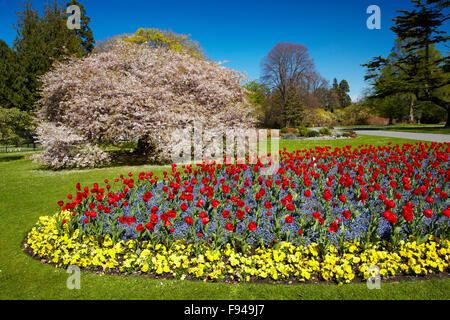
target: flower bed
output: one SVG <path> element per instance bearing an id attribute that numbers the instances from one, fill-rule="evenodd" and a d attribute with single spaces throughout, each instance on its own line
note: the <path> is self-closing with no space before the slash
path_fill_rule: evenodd
<path id="1" fill-rule="evenodd" d="M 92 188 L 76 185 L 76 195 L 68 195 L 68 202 L 59 201 L 62 210 L 52 217 L 42 217 L 27 237 L 24 247 L 31 254 L 61 266 L 74 265 L 107 272 L 136 273 L 217 280 L 228 279 L 243 281 L 262 279 L 332 280 L 339 282 L 350 282 L 356 278 L 367 279 L 371 266 L 378 266 L 382 277 L 401 275 L 423 275 L 448 271 L 450 259 L 448 185 L 450 178 L 449 158 L 450 144 L 416 144 L 382 146 L 384 147 L 363 146 L 353 149 L 349 146 L 342 149 L 318 148 L 293 152 L 280 152 L 279 168 L 271 176 L 263 173 L 274 159 L 263 165 L 262 160 L 230 165 L 203 162 L 196 166 L 172 166 L 172 171 L 159 179 L 151 173 L 142 173 L 135 177 L 130 173 L 102 186 L 96 183 Z"/>

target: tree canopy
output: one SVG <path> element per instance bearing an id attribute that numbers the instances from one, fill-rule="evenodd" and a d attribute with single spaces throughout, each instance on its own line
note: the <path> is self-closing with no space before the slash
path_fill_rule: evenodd
<path id="1" fill-rule="evenodd" d="M 39 139 L 48 145 L 48 149 L 40 157 L 43 163 L 55 168 L 74 164 L 64 160 L 76 155 L 67 154 L 66 149 L 53 147 L 61 144 L 59 136 L 52 136 L 52 130 L 45 130 L 50 126 L 66 129 L 74 134 L 74 141 L 79 141 L 78 137 L 90 145 L 117 144 L 121 138 L 129 137 L 138 139 L 138 149 L 152 162 L 162 162 L 169 161 L 175 145 L 172 139 L 174 130 L 189 128 L 194 121 L 207 132 L 223 133 L 231 128 L 246 128 L 253 125 L 252 111 L 241 83 L 243 76 L 212 61 L 197 58 L 185 53 L 160 47 L 152 48 L 146 45 L 127 42 L 123 39 L 117 38 L 109 51 L 94 53 L 82 58 L 75 58 L 57 63 L 54 68 L 43 76 L 42 98 L 39 102 L 38 118 L 41 127 Z M 92 154 L 99 155 L 94 149 Z M 83 159 L 84 163 L 93 163 Z"/>
<path id="2" fill-rule="evenodd" d="M 383 98 L 396 95 L 409 95 L 412 100 L 416 100 L 420 103 L 429 101 L 447 113 L 447 119 L 446 126 L 450 126 L 450 114 L 449 57 L 443 55 L 437 49 L 436 45 L 449 39 L 445 32 L 440 29 L 450 16 L 443 13 L 443 7 L 444 1 L 431 1 L 411 0 L 415 5 L 414 9 L 410 11 L 402 10 L 400 15 L 394 19 L 395 25 L 391 28 L 397 35 L 396 44 L 387 58 L 377 57 L 363 65 L 367 68 L 366 80 L 370 80 L 374 90 L 371 98 Z M 409 116 L 412 122 L 413 117 Z M 411 108 L 410 113 L 414 111 Z"/>

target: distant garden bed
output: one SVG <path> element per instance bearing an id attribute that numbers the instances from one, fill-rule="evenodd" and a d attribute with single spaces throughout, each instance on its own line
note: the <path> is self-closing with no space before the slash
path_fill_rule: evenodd
<path id="1" fill-rule="evenodd" d="M 325 127 L 321 128 L 313 128 L 299 127 L 297 128 L 285 128 L 281 129 L 280 134 L 281 139 L 294 140 L 298 139 L 307 140 L 309 139 L 314 140 L 342 139 L 353 138 L 357 137 L 356 133 L 352 131 L 344 131 L 336 130 L 332 128 Z"/>

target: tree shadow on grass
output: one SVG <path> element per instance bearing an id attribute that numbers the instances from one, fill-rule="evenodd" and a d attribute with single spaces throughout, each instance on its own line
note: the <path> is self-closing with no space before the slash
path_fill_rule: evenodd
<path id="1" fill-rule="evenodd" d="M 165 163 L 159 163 L 152 161 L 147 157 L 141 155 L 137 153 L 132 150 L 116 150 L 112 151 L 106 151 L 108 154 L 111 160 L 108 164 L 101 166 L 93 168 L 94 167 L 76 168 L 64 168 L 53 170 L 44 166 L 39 166 L 31 170 L 39 171 L 58 172 L 67 172 L 76 170 L 79 171 L 88 171 L 94 169 L 101 169 L 114 168 L 128 166 L 145 166 L 143 165 L 152 166 L 168 166 L 171 164 Z"/>
<path id="2" fill-rule="evenodd" d="M 24 157 L 24 155 L 13 155 L 9 156 L 0 156 L 0 162 L 7 162 L 17 160 L 23 159 Z"/>
<path id="3" fill-rule="evenodd" d="M 140 154 L 132 150 L 120 150 L 118 151 L 112 151 L 108 152 L 110 157 L 111 161 L 108 167 L 130 166 L 149 165 L 168 165 L 168 163 L 157 162 L 153 161 L 147 157 Z"/>

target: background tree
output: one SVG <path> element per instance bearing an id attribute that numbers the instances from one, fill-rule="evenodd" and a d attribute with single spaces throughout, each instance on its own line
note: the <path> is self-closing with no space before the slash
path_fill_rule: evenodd
<path id="1" fill-rule="evenodd" d="M 269 88 L 265 85 L 253 80 L 246 83 L 242 86 L 246 89 L 246 95 L 250 103 L 255 106 L 254 111 L 255 109 L 254 115 L 258 121 L 258 125 L 264 127 L 265 125 L 265 116 L 266 112 L 267 100 L 269 98 L 270 92 Z"/>
<path id="2" fill-rule="evenodd" d="M 95 42 L 93 33 L 89 26 L 90 20 L 86 13 L 85 7 L 76 0 L 70 0 L 66 5 L 66 7 L 73 5 L 79 6 L 81 15 L 80 20 L 80 29 L 74 29 L 75 34 L 81 39 L 81 44 L 84 49 L 84 53 L 87 54 L 93 51 L 95 47 Z"/>
<path id="3" fill-rule="evenodd" d="M 26 102 L 26 109 L 32 110 L 34 102 L 38 99 L 38 89 L 40 85 L 38 77 L 46 72 L 50 68 L 50 63 L 47 57 L 47 45 L 42 34 L 44 33 L 43 26 L 38 12 L 33 9 L 31 2 L 25 2 L 22 7 L 22 10 L 17 13 L 18 21 L 15 27 L 17 36 L 13 44 L 13 48 L 17 54 L 17 57 L 23 67 L 22 74 L 25 79 L 25 85 L 27 90 L 30 94 Z"/>
<path id="4" fill-rule="evenodd" d="M 50 69 L 55 61 L 61 61 L 73 56 L 82 56 L 93 50 L 93 37 L 88 25 L 89 19 L 85 14 L 84 8 L 76 1 L 71 1 L 71 4 L 79 5 L 82 13 L 80 30 L 69 30 L 66 24 L 67 18 L 66 7 L 63 2 L 54 1 L 45 3 L 42 17 L 34 10 L 31 2 L 27 1 L 22 3 L 22 8 L 17 14 L 18 20 L 14 27 L 17 33 L 16 38 L 13 43 L 13 48 L 9 48 L 5 42 L 0 39 L 0 117 L 3 121 L 1 129 L 3 143 L 17 143 L 24 139 L 32 139 L 32 129 L 31 122 L 36 102 L 40 96 L 39 91 L 41 86 L 40 77 Z"/>
<path id="5" fill-rule="evenodd" d="M 68 16 L 65 10 L 67 6 L 62 3 L 57 1 L 47 2 L 44 5 L 43 15 L 41 18 L 38 12 L 34 10 L 31 2 L 27 1 L 23 3 L 21 11 L 17 12 L 18 20 L 15 28 L 17 35 L 13 44 L 13 48 L 22 67 L 21 74 L 25 80 L 26 94 L 24 98 L 25 109 L 32 110 L 36 101 L 39 97 L 39 89 L 41 84 L 39 78 L 49 70 L 55 61 L 61 61 L 72 56 L 81 56 L 85 55 L 93 40 L 90 39 L 89 33 L 92 33 L 87 25 L 89 21 L 88 17 L 82 16 L 82 27 L 81 31 L 72 30 L 68 29 L 66 24 Z"/>
<path id="6" fill-rule="evenodd" d="M 367 80 L 373 80 L 372 84 L 376 85 L 375 93 L 378 97 L 399 94 L 408 94 L 419 103 L 430 101 L 447 113 L 446 127 L 450 126 L 449 72 L 449 56 L 443 56 L 436 50 L 436 45 L 449 39 L 445 32 L 440 29 L 450 16 L 442 11 L 446 1 L 437 1 L 429 0 L 425 2 L 418 0 L 411 0 L 416 7 L 410 11 L 398 11 L 402 14 L 394 19 L 395 24 L 391 29 L 398 35 L 397 44 L 403 44 L 400 51 L 398 45 L 393 50 L 394 55 L 387 58 L 377 57 L 365 65 L 368 70 Z M 392 76 L 381 81 L 379 76 L 385 68 L 391 68 Z"/>
<path id="7" fill-rule="evenodd" d="M 350 92 L 350 88 L 348 83 L 344 78 L 339 84 L 338 88 L 338 92 L 337 95 L 339 100 L 339 104 L 341 108 L 345 108 L 351 104 L 351 97 L 347 94 Z"/>
<path id="8" fill-rule="evenodd" d="M 314 71 L 314 65 L 312 60 L 309 55 L 306 47 L 300 44 L 284 43 L 279 43 L 271 49 L 266 57 L 264 57 L 261 63 L 262 69 L 262 80 L 270 89 L 275 98 L 270 100 L 277 103 L 279 110 L 282 115 L 282 121 L 284 126 L 289 125 L 291 117 L 287 115 L 294 105 L 300 108 L 300 101 L 294 103 L 292 99 L 300 99 L 298 89 L 301 88 L 303 83 L 307 81 L 307 77 Z M 301 112 L 296 112 L 296 116 L 300 116 Z"/>
<path id="9" fill-rule="evenodd" d="M 24 75 L 24 69 L 18 58 L 17 53 L 7 45 L 4 41 L 0 40 L 0 107 L 7 108 L 18 108 L 19 110 L 28 111 L 30 107 L 29 103 L 31 94 L 28 90 L 25 84 L 26 79 Z"/>
<path id="10" fill-rule="evenodd" d="M 197 41 L 191 39 L 190 35 L 177 34 L 172 31 L 168 30 L 162 30 L 154 28 L 145 29 L 140 27 L 132 36 L 126 38 L 126 41 L 139 44 L 146 44 L 152 48 L 157 48 L 161 47 L 170 49 L 175 51 L 188 53 L 191 56 L 204 58 L 205 56 L 202 49 Z"/>
<path id="11" fill-rule="evenodd" d="M 303 117 L 304 107 L 300 96 L 298 88 L 292 87 L 293 88 L 288 88 L 287 93 L 286 101 L 284 102 L 284 106 L 282 112 L 282 120 L 286 127 L 290 128 L 291 127 L 296 127 L 302 124 Z"/>
<path id="12" fill-rule="evenodd" d="M 0 144 L 5 146 L 14 145 L 18 146 L 23 140 L 24 132 L 30 124 L 32 120 L 31 116 L 28 112 L 22 111 L 17 108 L 0 108 Z"/>

